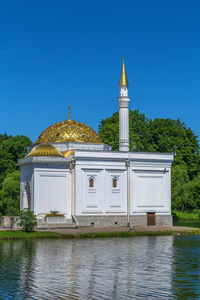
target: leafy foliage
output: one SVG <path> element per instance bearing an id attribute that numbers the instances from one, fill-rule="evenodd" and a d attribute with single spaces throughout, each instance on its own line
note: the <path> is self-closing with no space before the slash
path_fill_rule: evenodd
<path id="1" fill-rule="evenodd" d="M 8 137 L 7 133 L 3 133 L 5 134 L 0 134 L 0 144 L 5 140 L 6 140 L 11 137 L 13 137 L 11 135 L 9 136 Z"/>
<path id="2" fill-rule="evenodd" d="M 20 212 L 19 216 L 20 220 L 20 223 L 19 223 L 22 228 L 25 232 L 30 232 L 34 231 L 34 227 L 37 223 L 37 221 L 36 217 L 32 211 L 28 209 L 24 209 L 24 210 Z"/>
<path id="3" fill-rule="evenodd" d="M 153 151 L 160 152 L 172 152 L 176 154 L 175 159 L 175 164 L 185 165 L 190 179 L 197 175 L 200 165 L 200 157 L 199 146 L 197 138 L 191 129 L 186 127 L 185 123 L 181 123 L 179 119 L 175 120 L 165 119 L 157 119 L 149 121 L 149 129 L 151 136 L 150 142 L 153 147 Z"/>
<path id="4" fill-rule="evenodd" d="M 30 139 L 25 136 L 17 136 L 13 137 L 8 135 L 6 134 L 0 134 L 0 214 L 9 215 L 16 215 L 19 213 L 20 183 L 20 173 L 18 165 L 17 167 L 17 162 L 19 158 L 23 158 L 25 156 L 27 149 L 27 145 L 31 143 Z"/>
<path id="5" fill-rule="evenodd" d="M 189 180 L 189 177 L 187 173 L 187 169 L 184 164 L 183 166 L 180 165 L 174 165 L 172 169 L 172 183 L 171 187 L 172 195 L 171 193 L 172 201 L 172 210 L 180 210 L 184 211 L 186 209 L 185 204 L 186 206 L 186 184 Z"/>
<path id="6" fill-rule="evenodd" d="M 119 149 L 119 115 L 117 111 L 116 113 L 114 113 L 112 117 L 107 118 L 106 120 L 102 120 L 100 125 L 99 126 L 99 134 L 103 142 L 113 147 L 111 148 L 115 151 Z"/>
<path id="7" fill-rule="evenodd" d="M 2 187 L 3 181 L 7 174 L 8 174 L 18 169 L 17 162 L 19 158 L 23 158 L 25 156 L 27 149 L 27 145 L 31 143 L 30 139 L 28 137 L 21 135 L 23 136 L 16 136 L 14 137 L 5 135 L 0 135 L 0 190 Z"/>
<path id="8" fill-rule="evenodd" d="M 185 210 L 192 210 L 190 209 L 200 210 L 200 174 L 198 174 L 195 178 L 187 183 L 185 187 L 186 189 L 186 197 L 187 201 L 185 205 Z"/>
<path id="9" fill-rule="evenodd" d="M 15 216 L 19 214 L 20 198 L 20 171 L 16 170 L 6 176 L 3 182 L 2 190 L 0 192 L 0 213 L 4 215 L 8 215 Z"/>

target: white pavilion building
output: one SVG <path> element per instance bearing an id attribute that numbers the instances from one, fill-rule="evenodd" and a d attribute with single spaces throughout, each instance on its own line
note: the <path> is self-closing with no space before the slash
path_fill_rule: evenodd
<path id="1" fill-rule="evenodd" d="M 171 206 L 171 166 L 173 159 L 173 153 L 161 153 L 129 152 L 129 109 L 128 82 L 125 68 L 124 59 L 119 83 L 120 95 L 118 99 L 119 107 L 119 151 L 112 151 L 111 146 L 105 145 L 95 131 L 85 124 L 70 119 L 70 112 L 68 120 L 55 123 L 42 132 L 35 144 L 28 148 L 29 153 L 25 158 L 18 160 L 21 168 L 21 198 L 20 202 L 21 210 L 28 207 L 36 214 L 39 226 L 47 227 L 54 226 L 106 226 L 147 225 L 172 225 Z M 50 218 L 45 216 L 52 211 L 58 211 L 64 217 Z"/>

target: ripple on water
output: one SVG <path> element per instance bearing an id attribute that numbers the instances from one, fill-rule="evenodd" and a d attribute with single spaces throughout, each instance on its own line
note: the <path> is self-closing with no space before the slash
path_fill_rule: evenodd
<path id="1" fill-rule="evenodd" d="M 110 239 L 61 240 L 7 241 L 0 242 L 0 299 L 114 299 L 200 299 L 200 263 L 199 259 L 200 247 L 200 236 L 179 237 L 163 236 L 153 237 L 116 238 Z"/>

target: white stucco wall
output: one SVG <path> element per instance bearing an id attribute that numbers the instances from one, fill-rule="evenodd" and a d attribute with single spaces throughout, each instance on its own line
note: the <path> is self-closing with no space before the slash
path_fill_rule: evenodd
<path id="1" fill-rule="evenodd" d="M 146 214 L 148 212 L 153 212 L 163 214 L 171 214 L 171 163 L 173 158 L 173 154 L 147 153 L 139 153 L 133 152 L 128 155 L 128 153 L 116 152 L 103 153 L 97 152 L 86 152 L 76 151 L 76 170 L 75 174 L 76 198 L 76 215 L 98 215 L 127 214 L 127 177 L 126 160 L 130 159 L 130 215 Z M 112 178 L 118 178 L 118 188 L 112 189 Z M 89 188 L 89 178 L 94 178 L 95 182 L 95 186 L 93 189 Z"/>
<path id="2" fill-rule="evenodd" d="M 51 166 L 50 168 L 39 167 L 35 168 L 34 173 L 34 210 L 35 214 L 45 214 L 50 213 L 51 210 L 58 211 L 61 213 L 65 214 L 66 218 L 71 218 L 71 175 L 70 170 L 63 167 L 59 167 L 61 168 Z"/>
<path id="3" fill-rule="evenodd" d="M 173 154 L 147 153 L 131 153 L 131 172 L 130 176 L 131 180 L 130 195 L 130 210 L 131 214 L 142 214 L 148 212 L 153 212 L 163 214 L 171 214 L 171 162 L 173 158 Z"/>
<path id="4" fill-rule="evenodd" d="M 126 200 L 127 196 L 127 183 L 125 162 L 122 154 L 122 161 L 115 161 L 114 158 L 115 155 L 111 156 L 109 160 L 105 159 L 107 158 L 105 152 L 103 155 L 97 152 L 76 152 L 75 185 L 75 196 L 76 200 L 75 211 L 76 215 L 102 215 L 125 214 L 127 209 L 126 210 L 127 202 Z M 117 179 L 118 184 L 116 188 L 112 188 L 112 181 L 114 178 Z M 90 178 L 94 178 L 94 188 L 90 188 L 89 183 Z"/>

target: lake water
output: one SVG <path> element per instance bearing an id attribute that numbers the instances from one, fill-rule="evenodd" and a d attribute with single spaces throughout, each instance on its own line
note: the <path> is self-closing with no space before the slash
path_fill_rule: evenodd
<path id="1" fill-rule="evenodd" d="M 98 299 L 166 299 L 200 299 L 200 236 L 181 236 L 177 237 L 167 236 L 150 237 L 117 238 L 107 239 L 42 240 L 28 241 L 0 241 L 0 299 Z"/>

